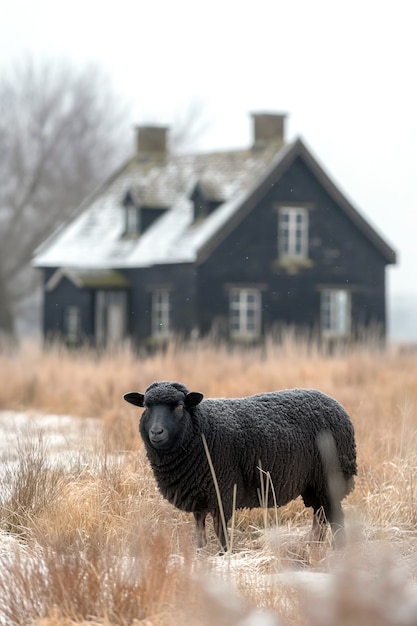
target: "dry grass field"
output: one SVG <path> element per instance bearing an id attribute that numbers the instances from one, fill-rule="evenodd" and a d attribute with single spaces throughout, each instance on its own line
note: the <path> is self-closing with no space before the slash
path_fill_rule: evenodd
<path id="1" fill-rule="evenodd" d="M 281 345 L 268 344 L 261 349 L 233 350 L 207 344 L 175 345 L 153 356 L 136 355 L 127 347 L 114 353 L 72 352 L 55 346 L 46 351 L 29 344 L 14 352 L 0 353 L 0 413 L 11 428 L 20 412 L 25 412 L 33 428 L 7 438 L 1 447 L 0 532 L 0 624 L 50 626 L 94 625 L 199 626 L 358 625 L 417 626 L 417 353 L 390 346 L 382 352 L 371 345 L 330 355 L 290 337 Z M 153 380 L 178 380 L 207 396 L 237 396 L 289 387 L 315 387 L 337 398 L 350 412 L 356 431 L 359 471 L 355 489 L 344 502 L 348 540 L 345 548 L 335 551 L 330 540 L 317 546 L 310 539 L 311 512 L 298 500 L 277 510 L 237 511 L 234 521 L 232 554 L 219 557 L 212 528 L 207 550 L 195 551 L 193 518 L 172 508 L 158 493 L 136 428 L 140 412 L 122 401 L 123 393 L 133 390 L 143 391 Z M 59 415 L 53 422 L 62 439 L 58 447 L 51 449 L 47 426 L 38 427 L 37 416 Z M 68 416 L 74 416 L 71 423 L 79 435 L 70 434 Z"/>

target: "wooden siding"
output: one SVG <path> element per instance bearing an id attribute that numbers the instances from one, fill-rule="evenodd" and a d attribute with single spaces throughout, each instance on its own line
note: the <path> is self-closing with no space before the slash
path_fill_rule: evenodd
<path id="1" fill-rule="evenodd" d="M 64 334 L 64 320 L 65 308 L 68 306 L 75 306 L 79 307 L 81 319 L 82 338 L 90 341 L 94 341 L 94 291 L 91 289 L 80 289 L 64 276 L 55 289 L 51 291 L 44 290 L 44 336 L 48 339 L 52 339 L 60 337 Z M 48 270 L 44 273 L 45 284 L 56 270 Z"/>
<path id="2" fill-rule="evenodd" d="M 193 265 L 154 266 L 150 268 L 126 269 L 124 273 L 131 283 L 132 287 L 130 305 L 128 316 L 128 329 L 135 343 L 141 345 L 149 339 L 151 332 L 151 298 L 152 290 L 158 288 L 168 288 L 172 290 L 172 325 L 176 333 L 186 336 L 190 334 L 196 323 L 196 273 Z"/>
<path id="3" fill-rule="evenodd" d="M 385 330 L 385 260 L 329 196 L 299 157 L 288 170 L 263 198 L 258 205 L 212 253 L 210 257 L 198 267 L 198 304 L 200 325 L 203 332 L 209 332 L 213 320 L 224 328 L 227 323 L 228 309 L 227 285 L 237 284 L 248 285 L 258 285 L 262 291 L 262 303 L 263 331 L 269 331 L 277 324 L 284 323 L 318 329 L 320 320 L 320 289 L 326 286 L 350 289 L 352 300 L 352 317 L 354 326 L 374 324 Z M 305 265 L 283 265 L 278 262 L 277 231 L 277 213 L 279 205 L 307 207 L 309 214 L 309 262 Z"/>

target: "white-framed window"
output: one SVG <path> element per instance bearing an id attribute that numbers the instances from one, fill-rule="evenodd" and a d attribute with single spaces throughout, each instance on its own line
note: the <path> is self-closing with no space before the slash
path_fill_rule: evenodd
<path id="1" fill-rule="evenodd" d="M 344 289 L 338 289 L 324 289 L 321 293 L 321 329 L 323 336 L 332 337 L 345 337 L 350 334 L 351 326 L 351 296 L 350 292 Z"/>
<path id="2" fill-rule="evenodd" d="M 151 333 L 153 337 L 164 338 L 168 338 L 171 333 L 171 290 L 164 288 L 153 290 L 151 296 L 152 300 L 151 311 Z"/>
<path id="3" fill-rule="evenodd" d="M 278 213 L 278 252 L 280 258 L 297 259 L 305 259 L 308 255 L 308 209 L 301 207 L 280 207 Z"/>
<path id="4" fill-rule="evenodd" d="M 229 330 L 231 338 L 255 338 L 259 336 L 261 331 L 261 293 L 259 289 L 255 288 L 232 288 L 229 293 Z"/>

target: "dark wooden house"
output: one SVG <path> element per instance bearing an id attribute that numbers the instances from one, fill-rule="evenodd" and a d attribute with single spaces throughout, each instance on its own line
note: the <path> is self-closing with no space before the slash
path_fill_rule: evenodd
<path id="1" fill-rule="evenodd" d="M 325 340 L 353 338 L 371 328 L 384 336 L 386 323 L 385 265 L 395 262 L 395 253 L 336 187 L 300 138 L 286 144 L 284 136 L 284 114 L 253 114 L 254 140 L 250 149 L 191 155 L 170 154 L 166 149 L 167 128 L 145 126 L 137 129 L 137 153 L 78 209 L 77 213 L 38 249 L 33 264 L 42 270 L 44 278 L 44 336 L 62 338 L 71 345 L 86 341 L 99 346 L 114 345 L 129 337 L 138 346 L 164 342 L 171 336 L 219 336 L 232 341 L 255 341 L 288 325 L 315 334 Z"/>

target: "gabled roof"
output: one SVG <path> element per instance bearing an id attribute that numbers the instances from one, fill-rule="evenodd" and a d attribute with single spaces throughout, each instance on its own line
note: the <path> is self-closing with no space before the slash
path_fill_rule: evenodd
<path id="1" fill-rule="evenodd" d="M 288 169 L 297 157 L 301 157 L 310 170 L 330 196 L 388 263 L 396 263 L 396 253 L 361 215 L 336 186 L 300 138 L 298 138 L 294 143 L 279 152 L 258 182 L 242 201 L 239 208 L 217 234 L 215 238 L 208 239 L 199 249 L 199 261 L 207 257 L 217 245 L 229 235 L 236 227 L 256 206 L 261 199 Z"/>
<path id="2" fill-rule="evenodd" d="M 81 206 L 74 218 L 56 232 L 37 250 L 33 264 L 37 267 L 64 267 L 68 269 L 99 269 L 145 267 L 160 264 L 189 263 L 203 261 L 252 209 L 297 158 L 301 157 L 326 190 L 357 227 L 389 263 L 395 262 L 395 253 L 363 218 L 336 187 L 301 140 L 282 147 L 263 151 L 245 150 L 189 155 L 169 155 L 164 159 L 140 162 L 136 157 L 131 159 Z M 124 217 L 123 200 L 129 190 L 141 206 L 170 208 L 138 238 L 124 238 Z M 203 220 L 195 223 L 193 205 L 190 197 L 197 182 L 222 204 Z"/>

